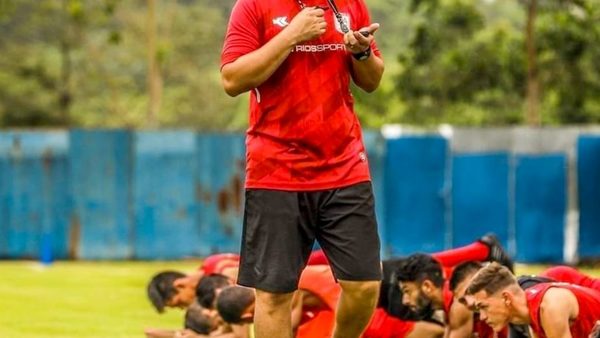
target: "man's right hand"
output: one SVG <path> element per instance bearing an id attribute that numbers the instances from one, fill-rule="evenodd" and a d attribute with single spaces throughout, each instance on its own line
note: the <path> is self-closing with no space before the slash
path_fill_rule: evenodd
<path id="1" fill-rule="evenodd" d="M 291 36 L 295 44 L 315 39 L 323 35 L 326 31 L 327 24 L 324 17 L 324 10 L 316 7 L 306 7 L 299 12 L 293 19 L 284 31 Z"/>

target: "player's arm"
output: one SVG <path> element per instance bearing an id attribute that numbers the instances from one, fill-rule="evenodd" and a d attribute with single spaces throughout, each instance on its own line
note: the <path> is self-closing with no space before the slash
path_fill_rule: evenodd
<path id="1" fill-rule="evenodd" d="M 465 306 L 456 300 L 452 305 L 450 309 L 450 313 L 448 315 L 449 320 L 445 330 L 444 338 L 468 338 L 472 337 L 473 333 L 473 313 Z"/>
<path id="2" fill-rule="evenodd" d="M 557 288 L 551 288 L 545 293 L 540 310 L 540 317 L 541 325 L 548 338 L 572 338 L 569 327 L 570 327 L 570 320 L 577 317 L 579 310 L 578 302 L 574 294 L 567 289 Z"/>
<path id="3" fill-rule="evenodd" d="M 378 87 L 382 77 L 384 69 L 384 65 L 383 60 L 372 52 L 367 59 L 361 60 L 352 57 L 352 77 L 356 85 L 367 92 L 372 92 Z M 370 49 L 374 39 L 374 34 L 380 26 L 376 23 L 363 28 L 358 31 L 353 31 L 349 32 L 344 35 L 344 42 L 348 51 L 354 54 L 358 54 Z M 361 32 L 368 32 L 369 36 L 364 36 Z"/>
<path id="4" fill-rule="evenodd" d="M 299 14 L 295 16 L 288 26 L 263 46 L 247 54 L 241 56 L 234 61 L 223 66 L 221 71 L 222 83 L 227 94 L 231 96 L 235 96 L 257 87 L 266 81 L 279 67 L 288 56 L 295 45 L 302 42 L 314 39 L 325 33 L 326 27 L 326 22 L 324 18 L 324 10 L 316 7 L 306 7 Z M 229 24 L 235 26 L 235 22 Z"/>
<path id="5" fill-rule="evenodd" d="M 291 319 L 292 327 L 295 333 L 299 326 L 302 318 L 303 299 L 304 295 L 304 291 L 298 289 L 294 294 L 292 300 L 292 306 L 291 304 L 292 309 L 291 314 L 292 318 Z"/>

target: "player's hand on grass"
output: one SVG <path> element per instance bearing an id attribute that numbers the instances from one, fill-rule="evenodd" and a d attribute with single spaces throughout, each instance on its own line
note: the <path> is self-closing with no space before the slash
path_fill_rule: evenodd
<path id="1" fill-rule="evenodd" d="M 306 7 L 299 12 L 292 20 L 284 31 L 291 35 L 291 37 L 296 44 L 306 41 L 310 41 L 319 37 L 325 33 L 327 25 L 324 16 L 324 10 L 316 7 Z"/>
<path id="2" fill-rule="evenodd" d="M 378 23 L 374 23 L 369 26 L 361 28 L 357 31 L 351 31 L 347 32 L 344 36 L 344 43 L 348 52 L 355 54 L 363 52 L 367 50 L 370 46 L 374 38 L 373 34 L 379 29 L 380 25 Z"/>

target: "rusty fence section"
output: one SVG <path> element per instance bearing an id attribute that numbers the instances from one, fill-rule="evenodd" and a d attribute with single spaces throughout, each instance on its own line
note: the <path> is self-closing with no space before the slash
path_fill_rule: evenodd
<path id="1" fill-rule="evenodd" d="M 244 134 L 210 134 L 183 130 L 149 131 L 111 130 L 30 131 L 0 131 L 0 258 L 53 260 L 58 259 L 175 259 L 204 256 L 214 252 L 238 252 L 244 204 Z M 420 133 L 384 138 L 379 132 L 369 131 L 364 134 L 372 174 L 383 253 L 386 257 L 404 255 L 418 251 L 432 252 L 469 243 L 488 232 L 494 232 L 518 260 L 524 262 L 557 262 L 600 257 L 600 133 L 572 129 L 528 130 L 507 128 L 500 130 L 471 129 L 457 130 L 451 135 Z"/>

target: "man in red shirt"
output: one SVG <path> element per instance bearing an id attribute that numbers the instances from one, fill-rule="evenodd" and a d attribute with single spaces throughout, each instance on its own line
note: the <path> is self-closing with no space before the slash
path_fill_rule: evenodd
<path id="1" fill-rule="evenodd" d="M 458 276 L 471 273 L 473 269 L 479 268 L 476 261 L 466 262 L 458 266 L 458 270 L 450 269 L 443 269 L 441 264 L 432 255 L 422 254 L 414 254 L 407 259 L 405 264 L 401 265 L 396 272 L 403 294 L 403 303 L 418 312 L 423 312 L 427 310 L 442 310 L 444 314 L 444 321 L 446 325 L 446 337 L 459 338 L 467 338 L 475 335 L 482 338 L 507 337 L 507 331 L 496 333 L 479 318 L 473 315 L 465 305 L 455 301 L 454 292 L 458 286 Z M 450 273 L 452 277 L 448 278 L 446 273 Z"/>
<path id="2" fill-rule="evenodd" d="M 194 302 L 196 295 L 196 288 L 202 277 L 213 274 L 221 274 L 234 279 L 239 265 L 239 255 L 232 253 L 222 253 L 209 256 L 204 260 L 198 269 L 192 273 L 186 274 L 176 271 L 163 271 L 153 276 L 147 286 L 147 294 L 152 304 L 159 313 L 163 312 L 165 307 L 187 308 Z"/>
<path id="3" fill-rule="evenodd" d="M 509 324 L 529 325 L 533 333 L 539 338 L 586 338 L 590 335 L 597 320 L 600 320 L 600 294 L 597 290 L 566 283 L 541 283 L 523 290 L 519 285 L 514 275 L 507 269 L 495 263 L 493 263 L 478 272 L 471 281 L 464 295 L 472 296 L 475 308 L 480 314 L 480 318 L 485 321 L 496 331 L 501 330 Z"/>
<path id="4" fill-rule="evenodd" d="M 342 290 L 337 311 L 335 337 L 359 337 L 370 318 L 376 303 L 381 275 L 379 252 L 380 248 L 367 158 L 359 122 L 353 110 L 353 98 L 349 88 L 351 81 L 369 93 L 378 87 L 385 66 L 372 36 L 380 25 L 371 23 L 364 0 L 337 0 L 335 8 L 331 0 L 238 0 L 232 11 L 221 57 L 221 75 L 225 90 L 231 97 L 250 91 L 250 114 L 246 142 L 246 198 L 240 268 L 238 283 L 256 289 L 255 325 L 257 338 L 275 337 L 292 338 L 290 308 L 293 295 L 315 239 L 323 249 Z"/>

